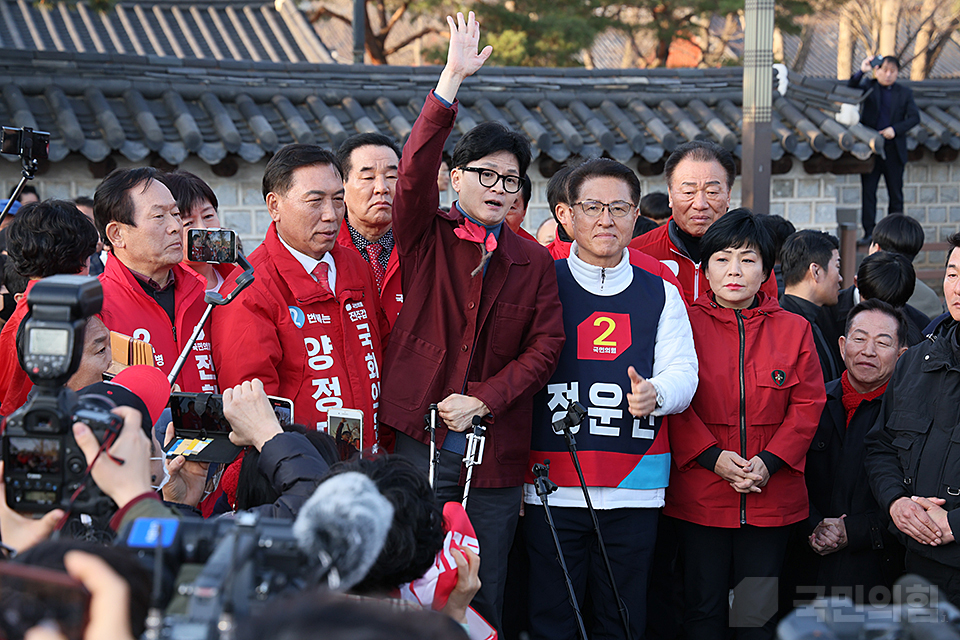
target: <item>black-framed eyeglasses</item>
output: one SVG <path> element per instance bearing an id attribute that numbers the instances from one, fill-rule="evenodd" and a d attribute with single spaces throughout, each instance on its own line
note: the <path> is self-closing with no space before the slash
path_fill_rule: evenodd
<path id="1" fill-rule="evenodd" d="M 580 207 L 584 215 L 592 218 L 599 217 L 606 208 L 613 218 L 621 218 L 625 217 L 631 213 L 636 206 L 626 201 L 615 201 L 608 204 L 597 201 L 590 200 L 575 203 L 575 205 Z"/>
<path id="2" fill-rule="evenodd" d="M 517 193 L 521 188 L 521 178 L 518 176 L 502 175 L 493 170 L 475 167 L 461 167 L 462 171 L 477 173 L 481 186 L 488 188 L 494 187 L 498 181 L 502 180 L 504 190 L 508 193 Z"/>

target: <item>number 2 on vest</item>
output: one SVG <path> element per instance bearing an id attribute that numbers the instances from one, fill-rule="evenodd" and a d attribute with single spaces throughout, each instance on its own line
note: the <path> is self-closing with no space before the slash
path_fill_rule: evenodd
<path id="1" fill-rule="evenodd" d="M 617 345 L 616 341 L 606 340 L 606 338 L 612 334 L 616 328 L 616 323 L 614 319 L 606 316 L 602 316 L 594 319 L 594 326 L 599 326 L 602 324 L 606 324 L 606 328 L 594 341 L 594 345 L 599 346 L 605 346 L 616 347 Z"/>

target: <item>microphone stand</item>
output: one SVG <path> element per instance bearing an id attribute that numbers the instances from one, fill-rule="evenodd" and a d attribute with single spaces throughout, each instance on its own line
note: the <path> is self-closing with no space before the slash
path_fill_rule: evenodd
<path id="1" fill-rule="evenodd" d="M 625 632 L 625 638 L 630 638 L 629 616 L 624 602 L 620 597 L 612 569 L 602 536 L 596 512 L 593 506 L 578 457 L 575 438 L 571 428 L 581 425 L 587 414 L 586 408 L 578 402 L 572 400 L 568 406 L 566 415 L 552 424 L 555 433 L 563 433 L 570 454 L 577 473 L 584 498 L 593 523 L 605 569 L 610 582 L 614 598 L 617 603 L 622 626 Z"/>
<path id="2" fill-rule="evenodd" d="M 547 521 L 556 547 L 558 560 L 564 575 L 569 600 L 574 612 L 578 627 L 581 640 L 587 640 L 587 635 L 571 578 L 565 561 L 557 531 L 548 502 L 547 496 L 557 490 L 558 486 L 548 478 L 549 468 L 549 460 L 544 460 L 543 464 L 538 463 L 533 466 L 532 471 L 536 478 L 534 482 L 537 494 L 544 506 Z"/>
<path id="3" fill-rule="evenodd" d="M 439 453 L 436 447 L 436 430 L 438 419 L 438 405 L 436 403 L 429 405 L 429 412 L 425 417 L 426 429 L 429 433 L 430 440 L 429 461 L 429 483 L 431 487 L 435 492 L 435 480 L 436 470 L 439 460 Z"/>
<path id="4" fill-rule="evenodd" d="M 212 311 L 214 305 L 221 306 L 229 303 L 244 289 L 254 281 L 254 269 L 242 254 L 238 253 L 237 263 L 245 269 L 235 280 L 236 287 L 225 297 L 218 292 L 208 291 L 205 296 L 204 300 L 207 306 L 200 320 L 197 324 L 168 376 L 169 385 L 173 385 L 197 339 Z"/>
<path id="5" fill-rule="evenodd" d="M 482 460 L 485 442 L 485 434 L 486 428 L 481 423 L 482 417 L 478 416 L 474 416 L 472 420 L 473 426 L 473 432 L 467 435 L 467 447 L 463 462 L 467 469 L 462 505 L 465 511 L 466 510 L 468 498 L 474 466 L 481 464 Z"/>

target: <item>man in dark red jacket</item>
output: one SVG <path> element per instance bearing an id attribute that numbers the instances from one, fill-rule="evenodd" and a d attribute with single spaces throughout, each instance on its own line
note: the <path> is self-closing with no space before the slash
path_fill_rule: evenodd
<path id="1" fill-rule="evenodd" d="M 213 314 L 214 340 L 213 354 L 224 388 L 259 378 L 268 394 L 293 399 L 295 421 L 323 431 L 327 425 L 327 412 L 332 409 L 355 409 L 364 412 L 363 448 L 371 448 L 378 440 L 377 415 L 380 398 L 380 367 L 383 339 L 389 331 L 371 270 L 355 252 L 336 243 L 345 211 L 340 165 L 334 155 L 316 145 L 291 144 L 280 149 L 267 164 L 262 183 L 267 208 L 273 221 L 262 244 L 249 256 L 257 279 L 230 304 L 217 308 Z"/>
<path id="2" fill-rule="evenodd" d="M 101 318 L 110 330 L 147 342 L 153 347 L 155 366 L 168 375 L 204 311 L 204 287 L 197 277 L 179 265 L 183 258 L 182 223 L 176 201 L 167 187 L 158 180 L 157 169 L 147 168 L 119 169 L 110 174 L 98 187 L 95 195 L 94 214 L 99 233 L 112 253 L 100 278 L 104 296 Z M 182 390 L 189 392 L 219 392 L 212 356 L 208 320 L 176 380 Z"/>
<path id="3" fill-rule="evenodd" d="M 392 214 L 400 154 L 395 142 L 386 136 L 378 133 L 364 133 L 349 137 L 340 146 L 337 155 L 344 172 L 344 200 L 347 210 L 337 241 L 343 247 L 355 250 L 366 261 L 375 277 L 384 311 L 391 326 L 395 322 L 403 303 L 398 255 L 392 228 Z"/>
<path id="4" fill-rule="evenodd" d="M 708 228 L 729 210 L 730 194 L 736 175 L 736 166 L 732 155 L 717 144 L 706 141 L 695 141 L 678 146 L 666 161 L 664 168 L 672 216 L 668 222 L 657 229 L 634 239 L 629 246 L 650 255 L 668 266 L 680 281 L 686 302 L 690 305 L 709 288 L 701 271 L 699 241 Z M 777 291 L 775 279 L 768 279 L 762 286 L 761 290 L 776 301 Z"/>
<path id="5" fill-rule="evenodd" d="M 482 588 L 473 602 L 478 612 L 499 628 L 506 563 L 520 509 L 522 484 L 530 445 L 533 396 L 551 376 L 565 340 L 554 263 L 545 249 L 536 243 L 520 238 L 502 223 L 515 198 L 530 160 L 529 142 L 497 123 L 483 123 L 461 138 L 453 153 L 452 185 L 460 198 L 447 213 L 439 209 L 437 176 L 444 144 L 457 117 L 455 99 L 461 81 L 479 69 L 492 51 L 489 46 L 478 54 L 479 29 L 471 12 L 468 20 L 448 18 L 452 34 L 447 64 L 434 91 L 429 95 L 404 149 L 394 206 L 394 231 L 399 251 L 405 303 L 395 326 L 385 355 L 381 421 L 398 432 L 396 450 L 427 470 L 429 456 L 423 418 L 431 403 L 439 403 L 441 424 L 436 435 L 441 452 L 437 486 L 441 500 L 461 500 L 464 473 L 461 461 L 466 445 L 465 434 L 474 416 L 483 417 L 488 428 L 483 462 L 474 470 L 467 509 L 480 543 Z"/>

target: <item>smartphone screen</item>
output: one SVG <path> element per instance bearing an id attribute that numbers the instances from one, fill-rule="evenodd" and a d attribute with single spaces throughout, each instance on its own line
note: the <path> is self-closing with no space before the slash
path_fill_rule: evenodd
<path id="1" fill-rule="evenodd" d="M 292 401 L 283 397 L 267 396 L 270 402 L 279 423 L 284 427 L 294 424 L 294 409 Z"/>
<path id="2" fill-rule="evenodd" d="M 200 431 L 229 433 L 232 429 L 223 414 L 222 394 L 203 394 L 175 392 L 171 395 L 169 405 L 171 409 L 173 423 L 176 431 Z M 287 426 L 294 423 L 294 410 L 292 401 L 281 397 L 267 396 L 281 426 Z"/>
<path id="3" fill-rule="evenodd" d="M 339 455 L 341 460 L 347 460 L 361 454 L 363 447 L 363 411 L 352 409 L 330 409 L 327 415 L 327 431 L 335 440 Z"/>
<path id="4" fill-rule="evenodd" d="M 215 394 L 201 394 L 176 392 L 171 394 L 169 405 L 171 409 L 173 423 L 176 431 L 200 431 L 229 433 L 232 429 L 223 414 L 222 396 Z"/>
<path id="5" fill-rule="evenodd" d="M 0 565 L 0 636 L 11 639 L 23 638 L 28 630 L 42 623 L 54 623 L 68 640 L 82 640 L 84 630 L 88 621 L 89 594 L 82 584 L 64 572 L 38 567 L 2 561 Z"/>
<path id="6" fill-rule="evenodd" d="M 187 238 L 187 260 L 194 262 L 223 263 L 233 263 L 237 261 L 237 241 L 235 232 L 231 229 L 193 229 L 188 229 Z"/>

